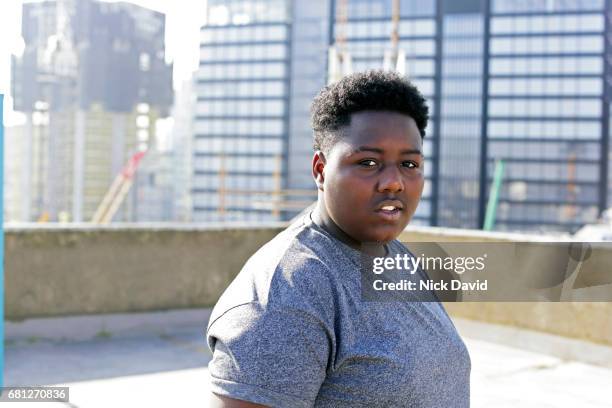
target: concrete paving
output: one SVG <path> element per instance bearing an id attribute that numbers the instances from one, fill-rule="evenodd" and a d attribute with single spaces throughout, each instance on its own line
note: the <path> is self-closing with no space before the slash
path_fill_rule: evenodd
<path id="1" fill-rule="evenodd" d="M 2 406 L 31 407 L 77 407 L 81 408 L 116 407 L 206 407 L 208 390 L 206 365 L 211 357 L 202 335 L 203 325 L 183 326 L 167 330 L 148 330 L 144 333 L 133 332 L 117 334 L 110 331 L 99 332 L 91 339 L 46 339 L 33 336 L 10 339 L 6 347 L 5 382 L 7 386 L 61 385 L 70 387 L 70 403 L 3 403 Z M 529 351 L 475 338 L 473 325 L 469 324 L 470 330 L 463 335 L 472 357 L 472 407 L 556 407 L 612 407 L 612 368 L 560 358 L 540 352 Z M 494 331 L 496 326 L 481 325 L 480 330 Z M 458 328 L 462 332 L 463 322 L 457 321 Z"/>

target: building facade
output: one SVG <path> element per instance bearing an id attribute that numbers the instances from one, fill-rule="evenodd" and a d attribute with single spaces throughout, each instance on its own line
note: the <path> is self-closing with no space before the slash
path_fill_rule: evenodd
<path id="1" fill-rule="evenodd" d="M 164 45 L 165 15 L 127 3 L 104 3 L 91 0 L 56 0 L 23 4 L 22 33 L 25 43 L 23 56 L 13 59 L 12 87 L 16 110 L 26 113 L 26 152 L 36 150 L 36 155 L 24 155 L 23 160 L 28 171 L 24 188 L 30 192 L 22 196 L 27 209 L 24 221 L 69 219 L 77 222 L 90 220 L 116 175 L 135 151 L 146 149 L 155 136 L 155 120 L 161 116 L 167 116 L 172 100 L 172 67 L 165 62 Z M 127 221 L 134 217 L 128 199 L 115 219 Z"/>
<path id="2" fill-rule="evenodd" d="M 307 177 L 312 143 L 309 128 L 309 102 L 325 82 L 326 50 L 328 45 L 329 7 L 326 1 L 303 2 L 286 0 L 262 1 L 213 1 L 208 1 L 208 24 L 202 28 L 201 55 L 196 87 L 197 99 L 194 128 L 193 220 L 198 221 L 268 221 L 286 219 L 314 200 L 312 179 Z"/>
<path id="3" fill-rule="evenodd" d="M 609 75 L 611 3 L 604 0 L 400 0 L 398 12 L 398 45 L 405 55 L 405 75 L 417 85 L 428 101 L 431 117 L 424 143 L 426 162 L 426 188 L 412 223 L 467 228 L 483 228 L 496 163 L 504 161 L 495 229 L 518 231 L 574 231 L 584 224 L 594 222 L 611 201 Z M 327 48 L 340 42 L 352 58 L 352 71 L 383 68 L 385 57 L 392 47 L 393 0 L 343 0 L 317 2 L 307 10 L 302 2 L 285 1 L 271 2 L 245 1 L 209 1 L 209 25 L 203 28 L 195 136 L 194 215 L 201 220 L 283 220 L 293 215 L 289 204 L 303 206 L 314 197 L 301 194 L 313 185 L 310 178 L 311 136 L 308 118 L 309 101 L 327 80 Z M 270 205 L 257 197 L 263 192 L 287 207 Z M 262 27 L 273 28 L 267 35 Z"/>

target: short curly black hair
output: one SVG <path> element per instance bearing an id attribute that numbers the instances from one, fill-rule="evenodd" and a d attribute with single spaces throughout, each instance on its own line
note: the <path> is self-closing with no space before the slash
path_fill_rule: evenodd
<path id="1" fill-rule="evenodd" d="M 344 126 L 350 125 L 351 114 L 366 110 L 398 112 L 410 116 L 416 123 L 422 138 L 425 136 L 429 110 L 425 99 L 416 87 L 409 81 L 397 73 L 379 70 L 371 70 L 349 75 L 337 82 L 322 89 L 313 101 L 311 109 L 311 122 L 314 133 L 314 149 L 326 153 L 334 145 L 338 138 L 338 130 Z"/>

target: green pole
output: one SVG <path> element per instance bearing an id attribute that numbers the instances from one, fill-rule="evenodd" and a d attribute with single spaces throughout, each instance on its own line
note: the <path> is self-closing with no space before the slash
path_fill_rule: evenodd
<path id="1" fill-rule="evenodd" d="M 484 224 L 483 229 L 489 231 L 493 229 L 495 222 L 497 207 L 502 184 L 504 168 L 504 162 L 501 158 L 496 161 L 493 183 L 490 193 L 489 198 L 487 205 Z"/>

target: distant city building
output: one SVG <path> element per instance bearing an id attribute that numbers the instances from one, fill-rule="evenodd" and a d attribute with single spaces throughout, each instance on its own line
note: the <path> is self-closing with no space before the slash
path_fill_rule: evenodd
<path id="1" fill-rule="evenodd" d="M 198 221 L 228 221 L 232 220 L 261 221 L 280 220 L 295 212 L 290 203 L 292 198 L 282 193 L 289 189 L 313 189 L 312 179 L 303 175 L 308 171 L 311 148 L 308 114 L 310 100 L 325 83 L 326 51 L 328 43 L 329 7 L 326 1 L 305 2 L 285 0 L 227 1 L 210 0 L 208 4 L 208 24 L 202 28 L 200 67 L 197 76 L 197 100 L 194 129 L 193 220 Z"/>
<path id="2" fill-rule="evenodd" d="M 185 80 L 175 94 L 175 101 L 172 115 L 173 119 L 172 136 L 172 178 L 174 186 L 174 210 L 175 220 L 184 222 L 191 221 L 192 217 L 192 196 L 193 160 L 194 151 L 193 150 L 193 127 L 196 102 L 195 85 L 194 87 L 195 76 Z"/>
<path id="3" fill-rule="evenodd" d="M 136 181 L 133 187 L 132 204 L 134 214 L 131 221 L 136 222 L 159 222 L 176 220 L 175 213 L 174 202 L 175 194 L 174 190 L 175 186 L 173 177 L 174 173 L 172 167 L 174 163 L 173 151 L 161 151 L 151 147 L 143 159 L 136 176 Z"/>
<path id="4" fill-rule="evenodd" d="M 26 151 L 41 149 L 39 162 L 24 165 L 32 171 L 26 180 L 31 190 L 30 205 L 24 221 L 69 219 L 75 221 L 89 221 L 116 176 L 132 154 L 148 147 L 149 140 L 155 139 L 155 121 L 160 117 L 167 116 L 172 102 L 172 67 L 165 62 L 164 39 L 165 15 L 127 3 L 104 3 L 91 0 L 57 0 L 37 3 L 25 3 L 23 7 L 22 34 L 26 43 L 23 57 L 13 59 L 12 85 L 15 109 L 26 113 Z M 127 221 L 133 219 L 133 210 L 128 199 L 115 219 Z M 22 160 L 33 161 L 32 155 L 25 155 Z"/>

